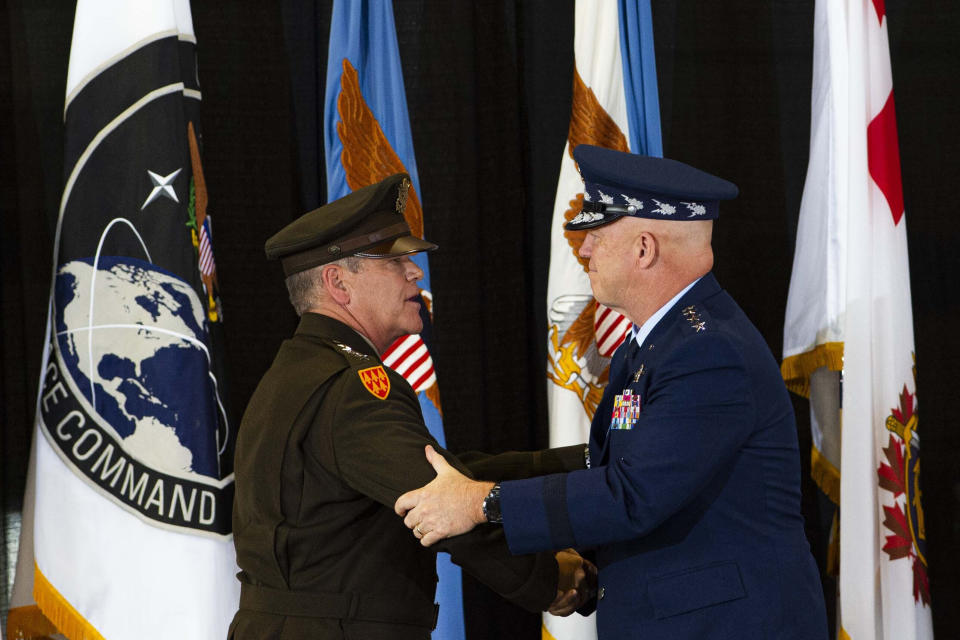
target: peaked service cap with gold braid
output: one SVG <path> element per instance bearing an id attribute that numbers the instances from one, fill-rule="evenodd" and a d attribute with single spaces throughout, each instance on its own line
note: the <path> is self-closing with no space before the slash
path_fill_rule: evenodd
<path id="1" fill-rule="evenodd" d="M 574 148 L 573 155 L 584 183 L 584 201 L 581 213 L 565 224 L 565 230 L 579 230 L 592 228 L 613 222 L 622 217 L 633 217 L 677 221 L 717 219 L 719 213 L 719 201 L 735 198 L 739 189 L 732 183 L 675 160 L 629 153 L 586 144 L 579 144 Z"/>
<path id="2" fill-rule="evenodd" d="M 358 189 L 343 197 L 305 214 L 276 233 L 264 245 L 268 259 L 280 259 L 286 276 L 349 256 L 387 258 L 437 249 L 436 244 L 413 236 L 403 215 L 411 182 L 407 173 L 398 173 L 374 184 Z"/>

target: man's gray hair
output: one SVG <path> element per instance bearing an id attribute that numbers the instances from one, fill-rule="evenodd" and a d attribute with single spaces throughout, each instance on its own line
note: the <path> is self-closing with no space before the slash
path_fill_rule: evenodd
<path id="1" fill-rule="evenodd" d="M 285 281 L 290 301 L 298 316 L 309 310 L 318 306 L 324 295 L 321 277 L 322 269 L 330 264 L 339 265 L 353 273 L 358 273 L 361 269 L 363 262 L 363 258 L 356 256 L 349 256 L 338 260 L 295 273 L 287 277 Z"/>

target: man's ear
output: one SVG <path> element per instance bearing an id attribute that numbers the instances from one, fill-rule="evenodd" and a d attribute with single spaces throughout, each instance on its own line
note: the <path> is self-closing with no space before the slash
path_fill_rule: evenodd
<path id="1" fill-rule="evenodd" d="M 324 266 L 321 271 L 321 282 L 328 295 L 338 304 L 343 305 L 350 303 L 350 294 L 348 288 L 342 278 L 344 271 L 340 265 L 329 264 Z"/>
<path id="2" fill-rule="evenodd" d="M 636 238 L 634 245 L 638 268 L 645 269 L 652 267 L 657 262 L 659 251 L 659 245 L 655 236 L 648 231 L 642 231 Z"/>

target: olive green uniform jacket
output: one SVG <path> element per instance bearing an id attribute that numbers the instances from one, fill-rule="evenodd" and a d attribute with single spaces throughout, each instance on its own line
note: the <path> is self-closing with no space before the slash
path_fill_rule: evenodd
<path id="1" fill-rule="evenodd" d="M 499 525 L 481 525 L 468 534 L 451 538 L 428 549 L 421 546 L 392 509 L 397 497 L 432 480 L 436 474 L 425 458 L 424 446 L 431 443 L 451 464 L 470 475 L 464 464 L 440 448 L 425 427 L 416 395 L 405 379 L 382 364 L 371 345 L 351 328 L 327 316 L 306 313 L 292 339 L 285 341 L 249 402 L 238 433 L 235 458 L 236 492 L 233 516 L 234 537 L 242 587 L 241 604 L 229 631 L 232 640 L 357 638 L 402 640 L 428 638 L 435 620 L 436 550 L 448 552 L 456 564 L 514 603 L 534 611 L 545 610 L 557 594 L 557 564 L 552 554 L 511 556 Z M 480 478 L 509 479 L 582 467 L 582 446 L 541 453 L 467 456 Z"/>

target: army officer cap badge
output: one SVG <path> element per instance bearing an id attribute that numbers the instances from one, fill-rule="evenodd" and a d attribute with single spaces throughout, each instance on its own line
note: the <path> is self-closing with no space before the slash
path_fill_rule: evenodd
<path id="1" fill-rule="evenodd" d="M 345 196 L 309 212 L 289 224 L 266 241 L 265 249 L 268 259 L 280 259 L 286 276 L 349 256 L 384 258 L 434 250 L 438 245 L 412 235 L 404 216 L 411 181 L 406 173 L 398 173 L 374 184 L 356 190 Z"/>
<path id="2" fill-rule="evenodd" d="M 665 220 L 700 220 L 717 219 L 719 211 L 719 201 L 735 198 L 739 190 L 734 184 L 676 160 L 633 154 L 581 143 L 574 148 L 573 155 L 584 183 L 584 200 L 581 212 L 564 226 L 568 230 L 588 229 L 613 222 L 624 216 Z"/>

